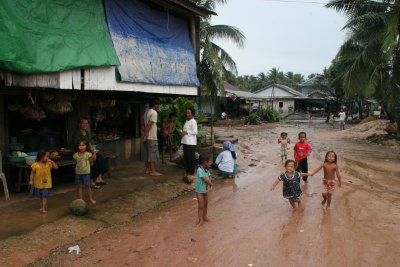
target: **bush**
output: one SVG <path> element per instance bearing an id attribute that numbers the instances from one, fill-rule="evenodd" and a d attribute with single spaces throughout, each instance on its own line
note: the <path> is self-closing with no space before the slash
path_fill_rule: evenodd
<path id="1" fill-rule="evenodd" d="M 246 122 L 249 124 L 256 125 L 261 123 L 261 119 L 260 115 L 256 112 L 251 113 L 246 119 Z"/>
<path id="2" fill-rule="evenodd" d="M 276 110 L 272 108 L 267 108 L 262 111 L 262 118 L 264 121 L 271 122 L 279 121 L 281 117 L 280 113 Z"/>

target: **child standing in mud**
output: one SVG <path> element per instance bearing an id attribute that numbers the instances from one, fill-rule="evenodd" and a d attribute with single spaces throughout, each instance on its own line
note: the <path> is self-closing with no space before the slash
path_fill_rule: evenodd
<path id="1" fill-rule="evenodd" d="M 285 160 L 285 170 L 275 181 L 270 189 L 272 192 L 281 180 L 283 183 L 283 197 L 288 199 L 290 204 L 295 211 L 296 207 L 295 203 L 297 203 L 299 208 L 301 203 L 300 198 L 302 194 L 302 191 L 300 187 L 300 177 L 306 175 L 302 173 L 295 171 L 295 160 Z"/>
<path id="2" fill-rule="evenodd" d="M 83 199 L 83 186 L 85 186 L 91 203 L 95 204 L 96 202 L 93 197 L 91 189 L 90 180 L 90 173 L 91 165 L 93 165 L 92 153 L 86 151 L 87 145 L 85 141 L 80 141 L 78 144 L 78 152 L 73 155 L 73 159 L 74 159 L 76 164 L 75 167 L 75 174 L 76 172 L 75 182 L 78 186 L 78 194 L 80 199 Z"/>
<path id="3" fill-rule="evenodd" d="M 47 213 L 48 201 L 47 202 L 50 189 L 52 188 L 51 169 L 58 169 L 58 165 L 53 161 L 49 158 L 50 152 L 42 151 L 39 152 L 35 162 L 31 166 L 32 171 L 31 171 L 29 184 L 34 187 L 36 197 L 40 198 L 41 204 L 40 212 L 44 214 Z"/>
<path id="4" fill-rule="evenodd" d="M 278 139 L 278 144 L 281 144 L 280 153 L 281 151 L 281 160 L 283 163 L 283 159 L 287 160 L 288 152 L 289 149 L 288 144 L 290 144 L 290 139 L 288 138 L 288 134 L 286 132 L 282 132 L 279 138 Z"/>
<path id="5" fill-rule="evenodd" d="M 299 140 L 295 145 L 293 149 L 294 151 L 294 157 L 297 164 L 296 171 L 300 172 L 301 173 L 307 173 L 308 171 L 308 159 L 307 159 L 309 155 L 312 151 L 312 147 L 311 146 L 306 140 L 306 133 L 301 131 L 298 135 Z M 307 183 L 308 176 L 303 176 L 303 181 Z"/>
<path id="6" fill-rule="evenodd" d="M 208 202 L 208 192 L 212 190 L 213 185 L 210 179 L 211 175 L 209 169 L 212 163 L 211 159 L 209 155 L 200 155 L 199 160 L 199 166 L 197 170 L 196 181 L 196 185 L 195 190 L 198 203 L 198 222 L 197 226 L 201 226 L 204 222 L 208 222 L 209 220 L 207 216 Z"/>
<path id="7" fill-rule="evenodd" d="M 331 203 L 332 197 L 335 187 L 335 175 L 338 179 L 338 183 L 339 189 L 341 186 L 341 177 L 338 165 L 337 164 L 337 154 L 333 151 L 327 151 L 324 162 L 314 171 L 308 175 L 312 176 L 316 173 L 322 169 L 324 170 L 323 187 L 323 194 L 322 192 L 323 200 L 321 203 L 324 206 L 326 203 L 326 207 L 329 208 Z"/>

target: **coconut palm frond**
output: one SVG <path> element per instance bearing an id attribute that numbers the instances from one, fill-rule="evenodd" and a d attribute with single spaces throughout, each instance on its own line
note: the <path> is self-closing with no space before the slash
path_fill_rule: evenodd
<path id="1" fill-rule="evenodd" d="M 237 69 L 236 64 L 232 57 L 222 48 L 214 43 L 212 43 L 213 47 L 214 50 L 218 53 L 222 63 L 224 66 L 224 68 L 232 72 L 236 75 L 237 75 Z"/>
<path id="2" fill-rule="evenodd" d="M 233 26 L 225 25 L 209 25 L 207 28 L 207 33 L 210 39 L 215 40 L 220 39 L 229 40 L 239 47 L 244 47 L 246 38 L 245 37 L 243 33 L 237 28 Z"/>

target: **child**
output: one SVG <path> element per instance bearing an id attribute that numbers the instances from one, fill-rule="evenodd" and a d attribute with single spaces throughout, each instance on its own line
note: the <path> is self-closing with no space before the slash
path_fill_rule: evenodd
<path id="1" fill-rule="evenodd" d="M 78 190 L 79 198 L 83 200 L 83 184 L 86 188 L 88 193 L 89 199 L 92 204 L 94 204 L 97 202 L 93 199 L 92 190 L 91 192 L 90 171 L 91 165 L 93 165 L 92 154 L 86 150 L 88 145 L 83 141 L 78 142 L 78 152 L 73 155 L 73 159 L 75 160 L 76 164 L 75 168 L 76 176 L 75 182 L 78 186 Z"/>
<path id="2" fill-rule="evenodd" d="M 52 188 L 51 169 L 58 169 L 58 165 L 53 161 L 49 159 L 50 153 L 45 151 L 40 151 L 36 159 L 36 162 L 31 165 L 32 171 L 31 171 L 29 184 L 34 186 L 35 191 L 35 195 L 41 200 L 41 206 L 40 210 L 43 214 L 47 213 L 47 200 L 49 193 L 50 188 Z"/>
<path id="3" fill-rule="evenodd" d="M 323 191 L 322 195 L 324 200 L 320 203 L 324 206 L 326 202 L 326 207 L 329 208 L 330 206 L 331 201 L 335 186 L 335 173 L 338 180 L 338 185 L 340 189 L 341 185 L 341 177 L 338 165 L 337 164 L 337 156 L 335 152 L 333 151 L 328 151 L 326 154 L 325 158 L 324 163 L 319 166 L 316 170 L 309 174 L 312 176 L 323 168 L 324 172 L 323 185 Z"/>
<path id="4" fill-rule="evenodd" d="M 174 162 L 174 154 L 173 156 L 175 146 L 173 138 L 173 134 L 176 128 L 174 120 L 175 120 L 175 116 L 174 112 L 169 114 L 169 118 L 168 121 L 166 116 L 162 116 L 162 163 L 165 164 L 165 154 L 167 149 L 169 150 L 170 156 L 170 162 Z"/>
<path id="5" fill-rule="evenodd" d="M 283 197 L 288 199 L 293 209 L 296 210 L 296 202 L 298 203 L 298 207 L 300 207 L 300 197 L 302 193 L 300 186 L 300 177 L 306 175 L 295 171 L 295 160 L 285 160 L 285 167 L 286 171 L 279 176 L 275 181 L 269 190 L 274 190 L 278 183 L 281 181 L 283 182 Z"/>
<path id="6" fill-rule="evenodd" d="M 331 128 L 335 128 L 334 125 L 335 121 L 334 114 L 332 113 L 330 113 L 329 118 L 329 124 L 333 127 Z"/>
<path id="7" fill-rule="evenodd" d="M 281 155 L 281 160 L 283 163 L 283 159 L 287 160 L 288 151 L 289 149 L 288 144 L 290 144 L 290 139 L 288 138 L 288 134 L 286 132 L 282 132 L 279 138 L 278 139 L 278 144 L 281 144 L 281 149 L 280 147 Z"/>
<path id="8" fill-rule="evenodd" d="M 197 226 L 201 226 L 204 222 L 208 222 L 210 220 L 207 218 L 208 198 L 208 194 L 207 192 L 212 190 L 213 185 L 210 179 L 210 173 L 209 169 L 212 163 L 210 156 L 206 155 L 200 155 L 199 160 L 200 165 L 197 170 L 196 181 L 196 185 L 195 190 L 198 203 L 198 222 Z"/>
<path id="9" fill-rule="evenodd" d="M 294 157 L 297 164 L 296 172 L 297 171 L 303 173 L 307 173 L 308 171 L 308 162 L 307 158 L 312 151 L 312 149 L 311 145 L 307 142 L 306 141 L 306 133 L 301 131 L 298 135 L 299 140 L 295 145 L 293 149 L 294 149 Z M 307 180 L 308 176 L 303 176 L 303 181 L 307 183 Z"/>
<path id="10" fill-rule="evenodd" d="M 344 109 L 340 109 L 342 110 L 339 113 L 339 124 L 340 130 L 344 130 L 346 115 L 346 111 L 345 113 Z"/>

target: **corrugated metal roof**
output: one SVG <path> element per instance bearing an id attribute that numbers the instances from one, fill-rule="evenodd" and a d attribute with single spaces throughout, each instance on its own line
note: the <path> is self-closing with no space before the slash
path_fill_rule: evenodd
<path id="1" fill-rule="evenodd" d="M 253 93 L 246 91 L 241 90 L 233 85 L 228 83 L 229 82 L 224 82 L 224 90 L 226 94 L 227 97 L 234 96 L 235 96 L 241 99 L 252 100 L 262 100 L 263 98 Z"/>
<path id="2" fill-rule="evenodd" d="M 285 85 L 277 84 L 271 84 L 273 85 L 269 85 L 261 89 L 256 91 L 255 94 L 259 93 L 270 88 L 274 87 L 279 88 L 285 91 L 286 91 L 294 96 L 299 97 L 307 97 L 307 96 L 296 90 Z"/>

